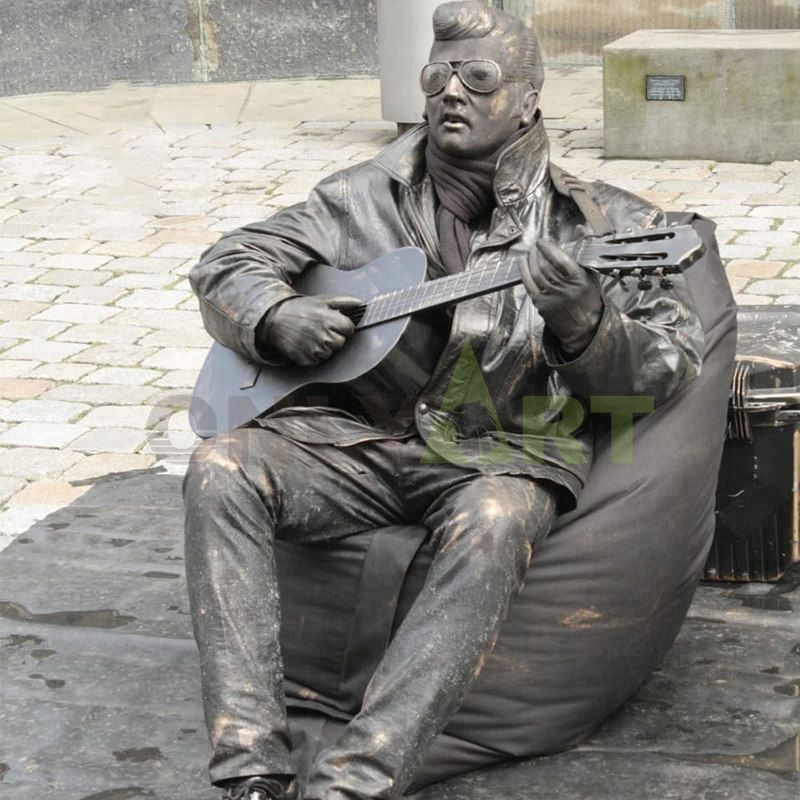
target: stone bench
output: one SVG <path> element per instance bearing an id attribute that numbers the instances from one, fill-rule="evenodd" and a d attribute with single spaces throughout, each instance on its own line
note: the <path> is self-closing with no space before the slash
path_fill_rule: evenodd
<path id="1" fill-rule="evenodd" d="M 800 158 L 800 31 L 640 30 L 607 45 L 603 50 L 605 138 L 606 157 L 645 158 L 692 158 L 726 161 L 769 163 Z"/>

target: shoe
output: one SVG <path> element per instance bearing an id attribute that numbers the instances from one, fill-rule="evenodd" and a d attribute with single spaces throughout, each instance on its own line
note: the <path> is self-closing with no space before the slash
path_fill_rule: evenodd
<path id="1" fill-rule="evenodd" d="M 281 780 L 264 776 L 253 776 L 251 777 L 231 780 L 226 787 L 222 800 L 298 800 L 299 796 L 296 781 L 292 781 L 287 789 Z"/>

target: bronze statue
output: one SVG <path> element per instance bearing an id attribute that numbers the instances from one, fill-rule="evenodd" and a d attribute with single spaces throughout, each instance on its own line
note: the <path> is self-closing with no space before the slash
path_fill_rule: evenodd
<path id="1" fill-rule="evenodd" d="M 186 562 L 212 753 L 210 779 L 234 800 L 391 798 L 402 794 L 434 739 L 452 716 L 490 651 L 538 544 L 548 533 L 556 515 L 572 509 L 586 479 L 592 455 L 591 425 L 586 422 L 547 442 L 525 422 L 523 397 L 536 396 L 588 405 L 591 395 L 647 395 L 657 404 L 671 396 L 700 370 L 703 335 L 681 277 L 670 290 L 638 287 L 582 269 L 574 259 L 575 244 L 590 233 L 647 228 L 663 223 L 663 212 L 631 194 L 602 184 L 583 184 L 549 163 L 547 138 L 537 104 L 544 74 L 535 36 L 518 19 L 475 0 L 442 4 L 434 13 L 435 44 L 421 76 L 428 122 L 413 129 L 374 158 L 321 181 L 305 202 L 225 236 L 207 251 L 189 276 L 213 338 L 258 364 L 318 365 L 344 346 L 362 301 L 353 297 L 305 297 L 292 286 L 308 267 L 320 263 L 351 271 L 405 245 L 424 250 L 430 279 L 517 260 L 524 283 L 430 312 L 416 334 L 426 379 L 395 372 L 396 383 L 413 387 L 389 416 L 360 406 L 343 386 L 325 400 L 298 399 L 234 431 L 214 437 L 197 449 L 185 479 Z M 320 753 L 305 786 L 299 788 L 290 754 L 278 640 L 279 604 L 273 550 L 276 537 L 304 544 L 333 540 L 364 530 L 404 522 L 419 522 L 429 528 L 436 552 L 425 584 L 372 678 L 360 711 L 334 746 Z M 475 386 L 492 401 L 476 401 Z"/>

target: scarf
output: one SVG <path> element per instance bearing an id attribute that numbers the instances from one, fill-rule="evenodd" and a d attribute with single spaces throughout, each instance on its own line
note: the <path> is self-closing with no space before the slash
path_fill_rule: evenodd
<path id="1" fill-rule="evenodd" d="M 445 268 L 450 273 L 463 272 L 470 250 L 470 238 L 475 223 L 489 214 L 495 205 L 493 183 L 499 157 L 504 150 L 527 133 L 531 129 L 523 128 L 513 134 L 495 152 L 483 159 L 460 158 L 443 153 L 429 135 L 426 151 L 427 168 L 432 180 L 439 204 L 436 214 L 436 225 L 439 236 L 441 253 Z"/>

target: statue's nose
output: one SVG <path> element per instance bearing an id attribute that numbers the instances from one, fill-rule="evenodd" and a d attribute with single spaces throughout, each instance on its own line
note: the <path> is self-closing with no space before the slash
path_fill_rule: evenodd
<path id="1" fill-rule="evenodd" d="M 454 71 L 445 85 L 444 94 L 445 97 L 459 98 L 463 98 L 466 89 L 458 74 Z"/>

